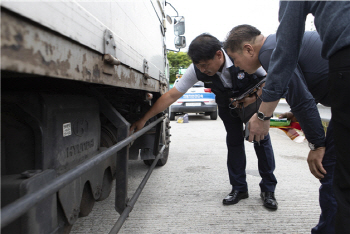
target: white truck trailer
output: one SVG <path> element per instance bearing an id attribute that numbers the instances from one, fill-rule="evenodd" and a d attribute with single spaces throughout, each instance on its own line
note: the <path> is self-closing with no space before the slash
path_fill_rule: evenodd
<path id="1" fill-rule="evenodd" d="M 72 226 L 78 218 L 89 214 L 95 202 L 108 198 L 115 178 L 116 184 L 115 208 L 121 215 L 128 205 L 127 186 L 127 165 L 129 159 L 140 159 L 152 167 L 165 165 L 169 151 L 169 122 L 166 111 L 151 119 L 141 131 L 129 136 L 129 125 L 139 119 L 168 88 L 169 78 L 166 41 L 166 9 L 173 11 L 164 0 L 144 0 L 78 1 L 74 0 L 50 1 L 5 1 L 1 2 L 1 208 L 1 233 L 69 233 Z M 185 47 L 184 28 L 184 17 L 179 17 L 176 22 L 176 48 Z"/>

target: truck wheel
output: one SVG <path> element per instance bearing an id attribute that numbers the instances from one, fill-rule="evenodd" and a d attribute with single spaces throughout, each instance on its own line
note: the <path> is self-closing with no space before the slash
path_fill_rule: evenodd
<path id="1" fill-rule="evenodd" d="M 167 163 L 169 152 L 170 145 L 169 143 L 168 146 L 163 152 L 163 157 L 159 159 L 156 165 L 157 166 L 163 166 Z M 167 120 L 167 128 L 165 132 L 166 132 L 166 136 L 165 138 L 167 142 L 168 140 L 170 144 L 170 140 L 169 141 L 170 136 L 169 125 L 170 121 Z M 144 160 L 144 163 L 149 166 L 154 162 L 154 159 L 149 159 L 151 160 Z M 163 148 L 164 142 L 161 141 L 159 144 L 159 149 Z M 160 139 L 164 138 L 162 137 L 163 133 L 162 129 L 161 128 L 161 134 Z"/>
<path id="2" fill-rule="evenodd" d="M 100 146 L 108 148 L 112 146 L 118 142 L 117 139 L 117 129 L 113 124 L 109 123 L 107 124 L 103 124 L 101 128 L 101 141 Z M 107 198 L 109 195 L 112 189 L 113 185 L 113 179 L 114 179 L 109 169 L 107 168 L 104 173 L 104 177 L 103 178 L 101 194 L 97 201 L 101 201 Z"/>
<path id="3" fill-rule="evenodd" d="M 217 111 L 213 111 L 215 112 L 211 112 L 210 117 L 211 120 L 216 120 L 218 115 Z"/>
<path id="4" fill-rule="evenodd" d="M 170 145 L 163 151 L 163 157 L 159 159 L 156 165 L 159 166 L 164 166 L 167 162 L 169 153 L 169 149 Z"/>
<path id="5" fill-rule="evenodd" d="M 166 163 L 168 159 L 169 149 L 170 146 L 167 147 L 169 148 L 166 148 L 163 152 L 163 157 L 159 159 L 156 165 L 157 166 L 164 166 Z M 149 159 L 151 160 L 144 160 L 144 162 L 146 165 L 151 166 L 154 161 L 154 159 Z"/>
<path id="6" fill-rule="evenodd" d="M 171 120 L 175 120 L 175 112 L 170 112 L 169 120 L 170 119 Z"/>
<path id="7" fill-rule="evenodd" d="M 84 217 L 88 216 L 90 212 L 91 212 L 95 202 L 95 200 L 92 194 L 91 188 L 89 183 L 85 183 L 85 185 L 83 191 L 82 198 L 80 206 L 80 210 L 79 217 Z"/>
<path id="8" fill-rule="evenodd" d="M 61 231 L 57 233 L 68 234 L 70 233 L 73 226 L 73 225 L 66 224 L 58 230 L 60 230 Z"/>
<path id="9" fill-rule="evenodd" d="M 111 191 L 113 186 L 112 181 L 113 183 L 113 178 L 109 170 L 107 169 L 104 174 L 102 186 L 101 194 L 97 201 L 102 201 L 106 199 L 109 195 Z"/>
<path id="10" fill-rule="evenodd" d="M 59 226 L 57 233 L 64 234 L 68 234 L 70 233 L 73 226 L 71 223 L 70 225 L 65 215 L 62 207 L 60 202 L 59 201 L 57 205 L 58 219 L 58 228 Z"/>

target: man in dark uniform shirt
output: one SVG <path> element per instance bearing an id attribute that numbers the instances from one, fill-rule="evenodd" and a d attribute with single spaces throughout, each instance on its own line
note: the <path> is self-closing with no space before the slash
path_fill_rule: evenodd
<path id="1" fill-rule="evenodd" d="M 295 115 L 301 126 L 309 143 L 311 150 L 308 159 L 310 170 L 315 176 L 320 179 L 321 184 L 319 197 L 321 210 L 320 220 L 318 225 L 312 229 L 312 233 L 334 233 L 334 223 L 337 205 L 332 188 L 333 175 L 336 159 L 333 138 L 333 125 L 331 120 L 329 124 L 326 138 L 316 104 L 320 103 L 326 106 L 331 106 L 328 85 L 328 61 L 321 57 L 321 49 L 322 43 L 317 32 L 305 32 L 297 66 L 290 81 L 286 95 L 286 100 L 291 108 L 291 112 Z M 233 28 L 227 38 L 225 45 L 227 52 L 234 60 L 235 64 L 248 71 L 252 71 L 262 65 L 264 69 L 268 70 L 272 52 L 276 46 L 276 34 L 264 37 L 259 30 L 252 26 L 248 25 L 241 25 Z M 249 104 L 250 100 L 246 99 L 246 104 Z"/>
<path id="2" fill-rule="evenodd" d="M 279 14 L 279 19 L 280 23 L 276 35 L 276 47 L 272 54 L 265 86 L 263 89 L 262 102 L 259 108 L 260 116 L 272 114 L 280 99 L 284 95 L 288 88 L 292 73 L 297 65 L 300 49 L 302 45 L 303 37 L 305 30 L 305 21 L 308 14 L 313 14 L 315 26 L 322 42 L 322 49 L 321 54 L 323 58 L 328 60 L 329 68 L 329 80 L 330 94 L 332 103 L 331 108 L 334 131 L 334 139 L 337 155 L 333 186 L 338 205 L 335 226 L 336 232 L 342 234 L 346 233 L 350 234 L 350 131 L 350 123 L 349 119 L 350 113 L 350 14 L 350 1 L 280 1 Z M 269 121 L 261 121 L 256 113 L 249 121 L 250 133 L 249 141 L 263 139 L 269 129 Z"/>

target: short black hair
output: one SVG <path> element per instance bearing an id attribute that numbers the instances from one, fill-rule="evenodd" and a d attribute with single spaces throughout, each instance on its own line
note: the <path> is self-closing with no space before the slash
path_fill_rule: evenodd
<path id="1" fill-rule="evenodd" d="M 242 49 L 242 44 L 245 42 L 254 42 L 255 38 L 260 35 L 261 35 L 261 32 L 256 28 L 250 25 L 244 24 L 243 25 L 239 25 L 233 28 L 228 34 L 226 39 L 224 43 L 224 48 L 226 51 L 229 50 L 232 52 L 240 52 Z"/>
<path id="2" fill-rule="evenodd" d="M 213 59 L 215 55 L 218 50 L 221 50 L 222 46 L 222 43 L 215 37 L 207 33 L 203 33 L 195 38 L 191 43 L 188 50 L 188 54 L 194 64 L 198 64 L 200 61 Z"/>

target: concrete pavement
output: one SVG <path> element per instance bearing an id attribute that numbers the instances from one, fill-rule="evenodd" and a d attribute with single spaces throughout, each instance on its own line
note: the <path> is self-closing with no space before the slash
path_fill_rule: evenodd
<path id="1" fill-rule="evenodd" d="M 152 174 L 133 210 L 119 233 L 182 233 L 310 233 L 311 228 L 317 224 L 320 213 L 318 202 L 318 194 L 319 182 L 309 171 L 306 159 L 309 151 L 306 141 L 300 144 L 292 142 L 283 132 L 277 129 L 271 129 L 270 133 L 275 154 L 276 166 L 275 174 L 278 181 L 275 193 L 279 206 L 278 211 L 270 211 L 263 206 L 260 196 L 259 183 L 261 179 L 257 169 L 257 160 L 252 143 L 246 142 L 247 165 L 246 170 L 249 189 L 249 198 L 242 200 L 236 205 L 226 206 L 222 205 L 222 199 L 231 191 L 226 165 L 226 156 L 225 131 L 221 119 L 214 121 L 207 117 L 190 115 L 188 124 L 179 124 L 172 120 L 170 153 L 168 162 L 164 167 L 156 168 Z M 82 218 L 74 225 L 71 233 L 109 233 L 119 215 L 114 211 L 114 193 L 109 198 L 96 204 L 91 214 L 87 218 Z M 132 196 L 148 169 L 141 161 L 131 161 L 129 168 L 129 196 Z"/>

